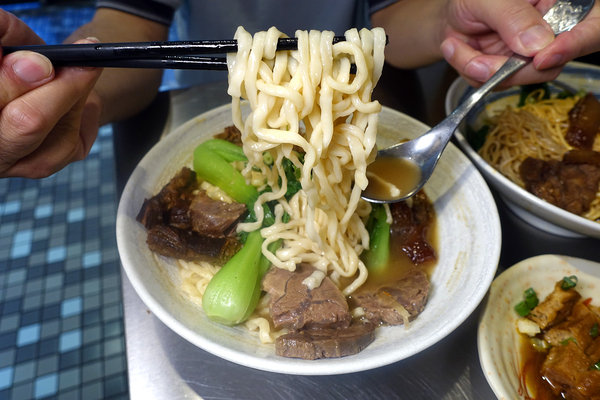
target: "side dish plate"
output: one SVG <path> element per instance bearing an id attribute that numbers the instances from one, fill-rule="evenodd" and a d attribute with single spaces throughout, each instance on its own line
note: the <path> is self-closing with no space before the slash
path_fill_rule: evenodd
<path id="1" fill-rule="evenodd" d="M 470 315 L 483 298 L 495 274 L 499 258 L 501 237 L 498 213 L 492 196 L 485 182 L 477 170 L 457 148 L 451 145 L 446 150 L 435 173 L 425 189 L 434 204 L 438 218 L 439 262 L 432 276 L 432 290 L 428 304 L 422 314 L 407 328 L 401 327 L 378 328 L 375 341 L 359 354 L 349 357 L 311 361 L 286 358 L 275 355 L 274 346 L 261 344 L 258 339 L 242 327 L 226 327 L 208 320 L 200 307 L 187 300 L 178 288 L 179 282 L 177 267 L 171 260 L 155 257 L 146 246 L 146 231 L 135 219 L 144 199 L 156 193 L 182 166 L 191 164 L 192 151 L 196 145 L 218 133 L 231 123 L 231 109 L 228 104 L 194 118 L 167 135 L 144 157 L 132 174 L 124 190 L 117 213 L 117 241 L 123 267 L 134 288 L 151 312 L 175 332 L 200 348 L 225 359 L 248 367 L 280 373 L 306 375 L 325 375 L 357 372 L 387 365 L 415 354 L 436 343 L 450 333 Z M 384 108 L 380 116 L 379 146 L 388 146 L 403 138 L 415 137 L 428 129 L 426 125 L 392 109 Z"/>
<path id="2" fill-rule="evenodd" d="M 598 304 L 598 295 L 600 291 L 600 264 L 583 259 L 553 255 L 541 255 L 524 260 L 507 269 L 493 281 L 478 327 L 478 350 L 481 364 L 485 376 L 493 391 L 499 399 L 511 400 L 532 398 L 519 378 L 522 361 L 519 351 L 519 334 L 516 328 L 518 317 L 513 306 L 522 300 L 523 292 L 531 286 L 536 292 L 539 299 L 543 299 L 553 290 L 555 283 L 564 277 L 574 275 L 578 277 L 577 290 L 582 294 L 582 298 L 592 297 L 592 304 Z"/>

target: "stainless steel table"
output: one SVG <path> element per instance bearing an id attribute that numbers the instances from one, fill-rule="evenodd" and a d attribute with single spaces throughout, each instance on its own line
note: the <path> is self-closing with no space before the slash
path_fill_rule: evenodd
<path id="1" fill-rule="evenodd" d="M 158 320 L 141 301 L 123 273 L 124 315 L 130 391 L 132 399 L 262 399 L 479 399 L 491 399 L 495 397 L 480 368 L 476 339 L 478 318 L 482 305 L 456 330 L 440 342 L 417 355 L 388 366 L 360 373 L 332 376 L 302 376 L 268 373 L 237 365 L 214 356 L 194 346 L 177 335 Z M 503 247 L 498 272 L 523 259 L 540 254 L 561 254 L 584 258 L 600 262 L 600 240 L 585 238 L 564 238 L 545 233 L 523 222 L 506 208 L 502 200 L 497 199 L 503 231 Z M 163 129 L 167 131 L 201 112 L 228 102 L 224 82 L 170 93 L 170 111 Z"/>

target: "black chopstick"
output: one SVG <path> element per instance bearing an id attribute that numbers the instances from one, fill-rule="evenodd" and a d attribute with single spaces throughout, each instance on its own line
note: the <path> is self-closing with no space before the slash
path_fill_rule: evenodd
<path id="1" fill-rule="evenodd" d="M 117 43 L 77 44 L 43 45 L 15 46 L 6 46 L 2 48 L 4 54 L 22 50 L 29 50 L 43 54 L 52 61 L 81 60 L 99 59 L 104 58 L 121 59 L 142 58 L 146 59 L 166 56 L 185 55 L 217 54 L 237 52 L 237 40 L 199 40 L 197 41 L 138 42 Z M 293 50 L 297 48 L 297 38 L 279 38 L 277 48 L 279 50 Z M 342 36 L 335 36 L 332 43 L 337 43 L 346 39 Z"/>
<path id="2" fill-rule="evenodd" d="M 112 59 L 73 60 L 55 61 L 52 63 L 57 67 L 73 66 L 86 67 L 119 68 L 169 69 L 212 70 L 218 70 L 222 71 L 227 70 L 227 63 L 224 57 L 175 56 L 165 56 L 161 58 Z"/>

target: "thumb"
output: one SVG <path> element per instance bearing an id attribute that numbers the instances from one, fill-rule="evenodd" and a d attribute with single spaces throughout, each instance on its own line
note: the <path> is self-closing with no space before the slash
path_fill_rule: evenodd
<path id="1" fill-rule="evenodd" d="M 471 10 L 475 17 L 486 23 L 489 27 L 496 31 L 502 39 L 512 51 L 524 56 L 532 56 L 552 42 L 555 36 L 551 28 L 544 20 L 541 12 L 535 7 L 527 1 L 519 0 L 503 0 L 501 1 L 492 1 L 486 2 L 486 7 L 480 7 L 476 10 Z M 541 1 L 536 5 L 541 8 L 545 6 L 546 1 Z"/>

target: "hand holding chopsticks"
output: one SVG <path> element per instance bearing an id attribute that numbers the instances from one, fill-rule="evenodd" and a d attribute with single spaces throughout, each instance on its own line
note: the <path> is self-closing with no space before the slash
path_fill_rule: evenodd
<path id="1" fill-rule="evenodd" d="M 75 44 L 21 46 L 7 46 L 2 49 L 4 54 L 22 50 L 34 51 L 44 55 L 56 66 L 79 66 L 102 67 L 137 68 L 183 69 L 227 70 L 226 57 L 209 57 L 208 54 L 223 54 L 237 51 L 237 42 L 233 40 L 200 40 L 198 41 L 143 42 L 115 43 Z M 293 50 L 297 48 L 297 38 L 279 38 L 277 50 Z M 345 40 L 344 36 L 335 36 L 332 43 L 336 43 Z"/>

